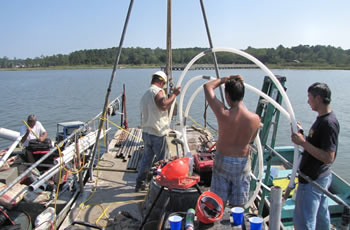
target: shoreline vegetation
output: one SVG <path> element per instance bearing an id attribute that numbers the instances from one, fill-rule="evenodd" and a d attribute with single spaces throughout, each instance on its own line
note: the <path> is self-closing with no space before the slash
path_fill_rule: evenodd
<path id="1" fill-rule="evenodd" d="M 253 56 L 272 69 L 327 69 L 350 70 L 350 50 L 344 50 L 338 47 L 315 45 L 317 46 L 301 45 L 294 47 L 286 48 L 281 45 L 276 48 L 257 48 L 249 47 L 243 51 Z M 53 70 L 76 69 L 108 69 L 113 68 L 118 47 L 111 48 L 83 50 L 75 51 L 69 54 L 60 54 L 49 56 L 43 56 L 34 58 L 18 59 L 15 58 L 11 60 L 7 57 L 0 58 L 0 70 Z M 137 47 L 125 47 L 122 51 L 119 61 L 118 68 L 164 68 L 166 60 L 166 50 L 159 48 L 154 49 Z M 172 61 L 175 66 L 184 66 L 192 60 L 192 58 L 201 52 L 208 50 L 207 48 L 193 47 L 195 48 L 178 48 L 172 50 Z M 243 66 L 249 64 L 253 64 L 247 59 L 238 55 L 226 52 L 218 52 L 216 55 L 218 65 L 232 65 Z M 212 55 L 205 55 L 194 64 L 203 65 L 212 65 L 213 61 Z"/>
<path id="2" fill-rule="evenodd" d="M 0 68 L 0 71 L 26 71 L 49 70 L 64 70 L 87 69 L 113 69 L 113 65 L 80 65 L 76 66 L 60 66 L 38 67 L 28 67 Z M 270 69 L 292 69 L 315 70 L 350 70 L 350 66 L 348 67 L 326 66 L 294 66 L 288 65 L 288 66 L 269 64 L 271 65 L 265 65 Z M 142 69 L 151 68 L 155 69 L 159 68 L 160 69 L 164 67 L 165 66 L 155 65 L 118 65 L 118 69 Z M 181 70 L 172 70 L 175 71 L 183 71 Z M 241 69 L 242 68 L 235 68 L 237 69 Z M 220 68 L 220 63 L 219 66 Z"/>

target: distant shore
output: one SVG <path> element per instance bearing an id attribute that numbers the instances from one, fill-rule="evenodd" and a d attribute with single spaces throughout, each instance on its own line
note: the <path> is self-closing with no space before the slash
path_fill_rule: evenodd
<path id="1" fill-rule="evenodd" d="M 12 68 L 0 68 L 0 71 L 22 71 L 49 70 L 82 69 L 111 69 L 114 67 L 111 65 L 78 65 L 76 66 L 60 66 L 40 67 L 36 67 L 28 68 L 24 67 Z M 273 69 L 304 69 L 325 70 L 350 70 L 350 65 L 349 67 L 325 66 L 293 66 L 287 65 L 289 66 L 277 65 L 267 65 L 268 68 Z M 133 69 L 154 68 L 161 68 L 161 66 L 157 65 L 119 65 L 118 68 L 121 69 L 125 68 L 126 69 Z"/>

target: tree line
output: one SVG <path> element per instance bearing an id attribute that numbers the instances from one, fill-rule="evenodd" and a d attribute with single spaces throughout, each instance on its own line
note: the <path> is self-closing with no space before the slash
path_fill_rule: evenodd
<path id="1" fill-rule="evenodd" d="M 301 67 L 338 68 L 350 69 L 350 50 L 345 50 L 337 47 L 316 45 L 317 46 L 301 45 L 295 47 L 287 48 L 281 45 L 276 48 L 258 48 L 248 47 L 244 51 L 254 56 L 266 65 L 271 65 L 283 67 Z M 0 68 L 33 68 L 40 67 L 79 66 L 113 66 L 118 48 L 114 47 L 112 48 L 83 50 L 75 51 L 67 55 L 62 54 L 23 59 L 15 59 L 11 60 L 6 57 L 0 58 Z M 159 48 L 152 49 L 150 48 L 130 47 L 132 48 L 123 48 L 121 54 L 119 64 L 131 66 L 135 65 L 140 66 L 153 65 L 160 66 L 165 64 L 166 58 L 166 50 Z M 197 54 L 208 48 L 181 48 L 172 50 L 172 56 L 173 64 L 186 64 Z M 234 54 L 224 52 L 216 54 L 218 63 L 225 64 L 250 64 L 249 60 Z M 212 55 L 207 55 L 196 62 L 199 64 L 213 63 Z"/>

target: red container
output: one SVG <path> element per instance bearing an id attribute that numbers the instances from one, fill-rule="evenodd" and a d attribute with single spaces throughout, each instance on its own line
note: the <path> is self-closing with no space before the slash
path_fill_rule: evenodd
<path id="1" fill-rule="evenodd" d="M 194 163 L 196 172 L 200 173 L 203 172 L 211 172 L 213 168 L 214 158 L 215 157 L 214 153 L 198 153 L 194 155 Z"/>

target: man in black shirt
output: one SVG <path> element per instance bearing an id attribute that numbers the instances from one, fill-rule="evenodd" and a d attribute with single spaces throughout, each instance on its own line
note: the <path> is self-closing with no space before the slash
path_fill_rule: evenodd
<path id="1" fill-rule="evenodd" d="M 302 133 L 293 133 L 291 137 L 294 143 L 303 147 L 302 159 L 299 168 L 300 172 L 308 176 L 317 183 L 326 189 L 328 189 L 331 183 L 331 171 L 330 167 L 336 157 L 337 148 L 338 144 L 339 124 L 337 119 L 330 107 L 331 96 L 331 92 L 329 88 L 326 84 L 317 82 L 311 85 L 308 89 L 308 103 L 313 111 L 318 113 L 317 119 L 313 124 L 306 139 Z M 327 196 L 305 180 L 299 176 L 299 183 L 295 202 L 294 219 L 294 226 L 296 230 L 315 230 L 330 229 L 330 217 L 328 207 Z"/>

